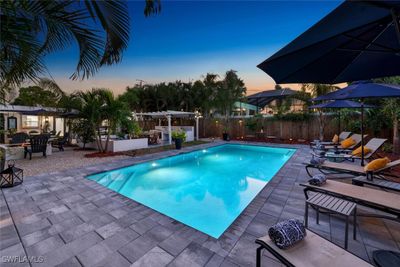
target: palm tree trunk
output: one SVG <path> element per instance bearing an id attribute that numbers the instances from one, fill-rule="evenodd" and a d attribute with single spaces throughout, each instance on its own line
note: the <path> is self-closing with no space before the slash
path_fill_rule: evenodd
<path id="1" fill-rule="evenodd" d="M 393 153 L 398 154 L 400 154 L 400 144 L 399 127 L 399 121 L 397 117 L 396 115 L 393 121 Z"/>
<path id="2" fill-rule="evenodd" d="M 98 148 L 101 153 L 104 152 L 103 150 L 101 138 L 100 128 L 97 128 L 97 137 L 96 137 Z"/>
<path id="3" fill-rule="evenodd" d="M 107 134 L 106 142 L 105 147 L 105 151 L 103 152 L 107 152 L 108 151 L 108 147 L 110 135 L 110 131 L 108 131 Z"/>
<path id="4" fill-rule="evenodd" d="M 324 139 L 324 127 L 325 129 L 324 121 L 323 112 L 319 111 L 319 137 L 320 141 L 323 141 Z"/>

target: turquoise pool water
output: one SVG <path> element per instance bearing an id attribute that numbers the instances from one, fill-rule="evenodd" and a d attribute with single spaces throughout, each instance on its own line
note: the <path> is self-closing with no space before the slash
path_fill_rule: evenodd
<path id="1" fill-rule="evenodd" d="M 277 148 L 258 146 L 227 144 L 176 156 L 161 159 L 89 176 L 87 178 L 95 181 L 104 186 L 185 224 L 216 238 L 220 236 L 248 205 L 293 154 L 296 149 Z"/>

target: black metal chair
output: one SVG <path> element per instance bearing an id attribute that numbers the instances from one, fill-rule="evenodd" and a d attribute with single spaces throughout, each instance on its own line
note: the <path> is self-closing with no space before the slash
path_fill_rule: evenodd
<path id="1" fill-rule="evenodd" d="M 32 136 L 30 139 L 30 145 L 29 147 L 25 147 L 24 156 L 25 159 L 27 155 L 29 152 L 29 158 L 31 161 L 32 155 L 32 153 L 43 153 L 44 158 L 45 157 L 47 156 L 46 153 L 47 145 L 49 137 L 48 135 L 40 135 L 36 136 Z"/>
<path id="2" fill-rule="evenodd" d="M 60 152 L 61 151 L 64 151 L 64 145 L 68 143 L 69 135 L 69 134 L 67 131 L 62 138 L 58 138 L 58 139 L 53 141 L 52 143 L 52 147 L 58 148 Z"/>
<path id="3" fill-rule="evenodd" d="M 23 132 L 18 132 L 20 133 L 16 133 L 12 136 L 11 143 L 12 144 L 18 144 L 25 143 L 28 138 L 29 140 L 29 135 L 27 133 Z"/>

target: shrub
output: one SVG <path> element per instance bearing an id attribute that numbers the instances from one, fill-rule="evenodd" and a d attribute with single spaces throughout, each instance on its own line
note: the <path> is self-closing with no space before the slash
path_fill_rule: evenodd
<path id="1" fill-rule="evenodd" d="M 178 131 L 173 131 L 172 134 L 172 138 L 175 139 L 182 139 L 184 143 L 186 139 L 186 132 L 181 130 L 176 130 Z"/>

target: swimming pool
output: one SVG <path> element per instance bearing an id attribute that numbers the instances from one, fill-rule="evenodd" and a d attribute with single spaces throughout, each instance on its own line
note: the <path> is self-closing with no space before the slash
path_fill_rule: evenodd
<path id="1" fill-rule="evenodd" d="M 206 149 L 139 164 L 119 169 L 87 176 L 87 178 L 170 217 L 207 234 L 215 238 L 219 237 L 240 214 L 293 154 L 296 149 L 277 148 L 258 146 L 231 144 L 227 144 Z"/>

